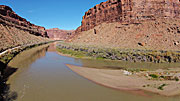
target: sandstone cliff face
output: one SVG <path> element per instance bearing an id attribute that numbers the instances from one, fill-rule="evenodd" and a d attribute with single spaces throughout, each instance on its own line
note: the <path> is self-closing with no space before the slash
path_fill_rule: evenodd
<path id="1" fill-rule="evenodd" d="M 44 27 L 33 25 L 35 24 L 32 24 L 25 19 L 19 16 L 14 12 L 13 11 L 10 7 L 2 5 L 0 5 L 0 52 L 5 50 L 9 48 L 23 45 L 32 44 L 37 44 L 43 42 L 49 41 L 49 39 L 47 39 L 47 32 L 46 32 Z"/>
<path id="2" fill-rule="evenodd" d="M 100 24 L 104 22 L 109 22 L 107 23 L 115 22 L 119 22 L 123 24 L 138 23 L 140 23 L 147 20 L 154 20 L 157 18 L 180 18 L 180 1 L 178 0 L 109 0 L 107 1 L 102 3 L 95 6 L 87 11 L 83 17 L 82 24 L 76 31 L 77 32 L 87 31 L 87 30 L 91 29 Z"/>
<path id="3" fill-rule="evenodd" d="M 4 5 L 0 5 L 0 24 L 4 24 L 3 25 L 15 27 L 21 30 L 27 31 L 31 34 L 33 34 L 37 36 L 48 37 L 44 27 L 38 26 L 30 23 L 30 22 L 16 14 L 10 7 Z"/>
<path id="4" fill-rule="evenodd" d="M 109 0 L 95 6 L 87 11 L 83 17 L 82 24 L 76 31 L 67 41 L 68 42 L 77 43 L 83 45 L 87 45 L 104 47 L 128 49 L 159 50 L 173 50 L 180 51 L 180 1 L 178 0 Z"/>
<path id="5" fill-rule="evenodd" d="M 61 30 L 57 28 L 51 28 L 53 29 L 48 29 L 46 30 L 48 35 L 50 39 L 59 40 L 64 40 L 68 38 L 70 36 L 71 36 L 74 31 L 75 30 Z"/>

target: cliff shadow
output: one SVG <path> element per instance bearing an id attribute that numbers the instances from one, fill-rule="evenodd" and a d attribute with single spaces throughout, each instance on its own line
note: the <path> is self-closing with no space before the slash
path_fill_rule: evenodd
<path id="1" fill-rule="evenodd" d="M 8 84 L 6 83 L 10 76 L 18 70 L 17 68 L 10 67 L 0 61 L 0 101 L 12 101 L 16 100 L 18 96 L 17 93 L 18 92 L 14 92 L 10 91 L 10 84 Z"/>

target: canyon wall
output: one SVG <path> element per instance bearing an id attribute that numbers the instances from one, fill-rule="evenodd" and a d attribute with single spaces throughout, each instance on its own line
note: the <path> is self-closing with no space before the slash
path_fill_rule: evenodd
<path id="1" fill-rule="evenodd" d="M 47 33 L 44 27 L 38 26 L 31 23 L 25 19 L 16 14 L 10 7 L 4 5 L 0 5 L 0 52 L 1 52 L 9 48 L 15 47 L 18 46 L 32 44 L 36 44 L 44 42 L 49 41 Z"/>
<path id="2" fill-rule="evenodd" d="M 27 31 L 31 34 L 33 34 L 37 36 L 48 37 L 44 27 L 38 26 L 31 23 L 25 19 L 16 14 L 10 7 L 4 5 L 0 5 L 0 24 L 8 26 L 15 27 L 22 30 Z"/>
<path id="3" fill-rule="evenodd" d="M 46 30 L 48 35 L 50 39 L 57 40 L 64 40 L 68 38 L 70 35 L 71 37 L 71 34 L 75 31 L 73 30 L 63 30 L 56 28 L 51 28 L 53 29 L 48 29 Z"/>
<path id="4" fill-rule="evenodd" d="M 178 0 L 109 0 L 105 2 L 103 2 L 101 3 L 88 10 L 83 17 L 82 24 L 76 31 L 77 32 L 79 32 L 86 31 L 93 28 L 98 25 L 104 22 L 109 22 L 107 23 L 115 22 L 119 22 L 123 24 L 140 23 L 143 21 L 150 20 L 154 20 L 157 18 L 162 18 L 160 17 L 167 18 L 180 18 L 180 1 Z"/>
<path id="5" fill-rule="evenodd" d="M 83 17 L 82 24 L 75 32 L 75 34 L 72 34 L 67 41 L 68 42 L 75 43 L 87 46 L 87 45 L 99 47 L 117 48 L 126 49 L 130 49 L 153 50 L 169 50 L 180 51 L 180 0 L 108 0 L 97 5 L 87 11 Z"/>

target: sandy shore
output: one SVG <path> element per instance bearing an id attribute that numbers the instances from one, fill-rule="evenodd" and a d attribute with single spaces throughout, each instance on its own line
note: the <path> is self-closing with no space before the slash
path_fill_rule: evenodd
<path id="1" fill-rule="evenodd" d="M 84 77 L 98 84 L 108 87 L 120 90 L 132 91 L 133 92 L 147 91 L 155 93 L 166 96 L 172 96 L 179 95 L 180 93 L 180 82 L 178 81 L 173 81 L 165 80 L 167 81 L 153 80 L 148 80 L 148 78 L 144 76 L 140 76 L 135 74 L 127 76 L 128 75 L 125 75 L 123 70 L 115 70 L 99 69 L 89 68 L 76 66 L 67 64 L 67 65 L 71 70 Z M 163 87 L 163 90 L 157 89 L 160 86 L 164 84 L 166 84 L 167 85 Z"/>

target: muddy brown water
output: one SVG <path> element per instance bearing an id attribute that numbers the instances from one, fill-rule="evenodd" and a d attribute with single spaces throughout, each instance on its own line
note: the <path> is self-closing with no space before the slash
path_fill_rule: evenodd
<path id="1" fill-rule="evenodd" d="M 144 92 L 143 94 L 139 94 L 123 91 L 116 90 L 99 85 L 88 80 L 71 71 L 65 64 L 71 64 L 75 65 L 91 67 L 96 68 L 120 68 L 124 67 L 141 68 L 150 68 L 156 66 L 156 68 L 162 68 L 179 67 L 179 64 L 161 64 L 163 65 L 156 64 L 134 63 L 121 62 L 115 61 L 98 60 L 84 59 L 77 59 L 70 57 L 62 56 L 58 54 L 55 47 L 55 43 L 41 46 L 34 48 L 30 49 L 23 52 L 16 56 L 9 64 L 10 67 L 18 68 L 17 72 L 12 75 L 7 82 L 10 84 L 10 90 L 18 93 L 17 101 L 180 101 L 180 96 L 172 97 L 166 97 L 155 94 Z"/>

